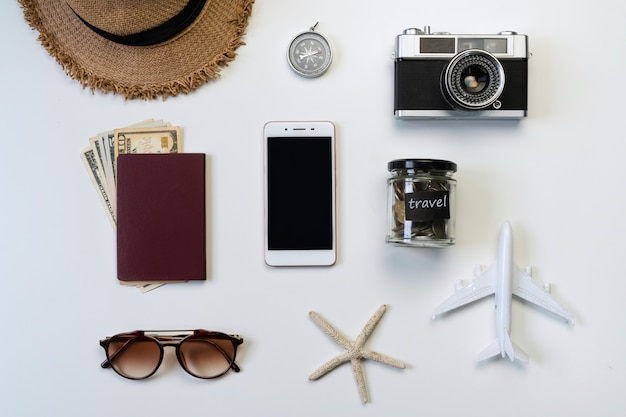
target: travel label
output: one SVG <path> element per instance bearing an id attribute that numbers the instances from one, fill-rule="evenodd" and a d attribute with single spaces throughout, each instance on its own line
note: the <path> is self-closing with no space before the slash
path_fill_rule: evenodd
<path id="1" fill-rule="evenodd" d="M 420 191 L 422 192 L 405 193 L 405 219 L 413 221 L 429 221 L 441 219 L 450 219 L 449 198 L 449 191 Z"/>

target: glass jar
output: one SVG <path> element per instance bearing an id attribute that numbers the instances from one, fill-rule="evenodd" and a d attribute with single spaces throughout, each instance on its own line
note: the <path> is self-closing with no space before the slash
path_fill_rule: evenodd
<path id="1" fill-rule="evenodd" d="M 451 161 L 432 159 L 399 159 L 388 162 L 388 169 L 391 174 L 388 184 L 387 230 L 386 243 L 418 247 L 443 247 L 453 245 L 455 241 L 455 218 L 456 180 L 452 178 L 457 169 L 457 165 Z"/>

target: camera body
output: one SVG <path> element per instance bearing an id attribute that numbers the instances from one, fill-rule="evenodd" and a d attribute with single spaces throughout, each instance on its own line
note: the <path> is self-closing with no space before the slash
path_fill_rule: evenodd
<path id="1" fill-rule="evenodd" d="M 396 38 L 395 62 L 394 113 L 397 119 L 520 119 L 526 116 L 527 109 L 528 63 L 527 36 L 511 32 L 503 32 L 493 35 L 457 35 L 446 33 L 431 33 L 427 27 L 423 30 L 413 28 L 407 29 Z"/>

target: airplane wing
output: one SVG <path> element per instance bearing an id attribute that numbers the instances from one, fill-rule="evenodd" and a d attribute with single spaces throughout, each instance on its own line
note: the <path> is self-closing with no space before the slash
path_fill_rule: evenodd
<path id="1" fill-rule="evenodd" d="M 563 318 L 568 321 L 570 325 L 574 324 L 573 316 L 557 302 L 552 297 L 548 292 L 535 283 L 531 276 L 515 265 L 513 287 L 513 294 L 525 300 L 541 307 Z"/>
<path id="2" fill-rule="evenodd" d="M 485 297 L 494 293 L 495 271 L 495 263 L 488 268 L 479 274 L 478 273 L 475 280 L 459 290 L 435 309 L 433 316 L 434 317 L 472 302 Z"/>

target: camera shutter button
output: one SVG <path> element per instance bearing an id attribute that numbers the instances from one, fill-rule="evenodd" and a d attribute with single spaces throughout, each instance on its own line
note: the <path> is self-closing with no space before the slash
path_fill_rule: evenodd
<path id="1" fill-rule="evenodd" d="M 517 35 L 517 32 L 515 31 L 502 31 L 497 34 L 501 35 Z"/>

